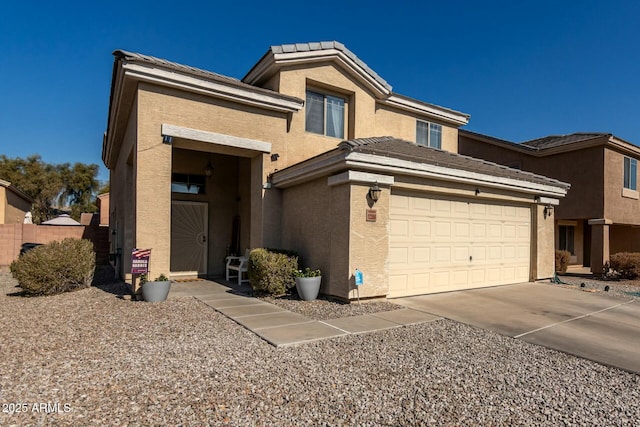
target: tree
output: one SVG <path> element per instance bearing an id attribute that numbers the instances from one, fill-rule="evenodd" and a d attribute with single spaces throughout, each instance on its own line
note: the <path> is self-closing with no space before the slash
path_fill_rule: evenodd
<path id="1" fill-rule="evenodd" d="M 35 223 L 40 223 L 56 215 L 61 208 L 70 209 L 72 217 L 78 220 L 82 212 L 95 212 L 97 208 L 94 202 L 98 184 L 96 177 L 98 172 L 98 165 L 90 164 L 76 163 L 72 166 L 68 163 L 57 165 L 43 162 L 39 155 L 31 155 L 25 159 L 19 158 L 10 158 L 4 155 L 0 155 L 0 178 L 9 181 L 16 187 L 34 199 L 32 214 Z"/>

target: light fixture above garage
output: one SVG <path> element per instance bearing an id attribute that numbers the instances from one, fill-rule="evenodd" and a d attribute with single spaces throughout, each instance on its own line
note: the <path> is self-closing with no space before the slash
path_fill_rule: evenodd
<path id="1" fill-rule="evenodd" d="M 369 188 L 369 190 L 368 194 L 370 198 L 374 203 L 378 201 L 381 194 L 381 189 L 376 182 L 374 185 Z"/>

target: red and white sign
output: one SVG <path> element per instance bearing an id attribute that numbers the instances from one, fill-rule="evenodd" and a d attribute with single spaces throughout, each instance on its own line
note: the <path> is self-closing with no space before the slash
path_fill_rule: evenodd
<path id="1" fill-rule="evenodd" d="M 132 251 L 131 268 L 131 274 L 147 274 L 148 272 L 151 249 L 138 249 L 134 248 Z"/>

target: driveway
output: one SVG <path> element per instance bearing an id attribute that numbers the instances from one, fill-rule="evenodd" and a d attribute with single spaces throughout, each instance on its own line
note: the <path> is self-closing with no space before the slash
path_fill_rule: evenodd
<path id="1" fill-rule="evenodd" d="M 619 298 L 568 289 L 552 285 L 527 283 L 515 285 L 395 299 L 394 302 L 407 307 L 492 331 L 511 337 L 640 374 L 640 301 L 630 298 Z"/>

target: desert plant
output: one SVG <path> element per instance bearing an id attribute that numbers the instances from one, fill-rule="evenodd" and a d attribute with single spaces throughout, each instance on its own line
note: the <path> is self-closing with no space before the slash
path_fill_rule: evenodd
<path id="1" fill-rule="evenodd" d="M 313 270 L 308 267 L 303 270 L 299 269 L 299 270 L 294 271 L 294 277 L 302 277 L 300 278 L 309 277 L 318 277 L 322 275 L 320 269 L 317 269 Z"/>
<path id="2" fill-rule="evenodd" d="M 298 258 L 294 256 L 288 256 L 282 253 L 278 253 L 265 249 L 253 249 L 250 254 L 248 273 L 251 287 L 256 291 L 277 295 L 285 293 L 287 289 L 292 288 L 295 284 L 294 273 L 298 268 Z"/>
<path id="3" fill-rule="evenodd" d="M 561 273 L 566 273 L 568 267 L 571 254 L 569 251 L 563 250 L 555 250 L 555 271 Z"/>
<path id="4" fill-rule="evenodd" d="M 10 265 L 10 269 L 13 276 L 18 282 L 19 286 L 29 295 L 51 295 L 89 287 L 92 281 L 95 269 L 96 256 L 92 242 L 88 240 L 67 238 L 61 241 L 54 242 L 34 248 L 21 256 Z"/>
<path id="5" fill-rule="evenodd" d="M 617 253 L 610 256 L 609 265 L 610 269 L 614 271 L 621 279 L 636 279 L 640 274 L 640 253 L 621 252 L 623 253 Z"/>

